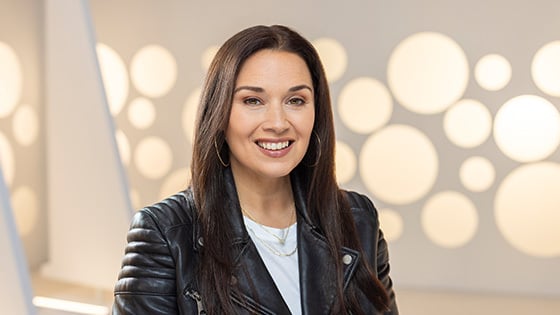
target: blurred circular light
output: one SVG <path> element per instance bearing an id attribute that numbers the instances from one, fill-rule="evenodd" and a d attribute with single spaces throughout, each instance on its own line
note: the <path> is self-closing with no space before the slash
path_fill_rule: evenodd
<path id="1" fill-rule="evenodd" d="M 469 67 L 465 53 L 457 43 L 443 34 L 430 32 L 424 32 L 415 34 L 405 39 L 395 48 L 390 57 L 388 65 L 388 84 L 398 102 L 403 106 L 413 112 L 421 114 L 433 114 L 441 112 L 461 98 L 465 91 L 469 80 Z"/>
<path id="2" fill-rule="evenodd" d="M 560 164 L 549 162 L 540 162 L 521 166 L 509 174 L 503 181 L 497 191 L 495 201 L 495 213 L 497 226 L 505 238 L 514 248 L 528 255 L 547 258 L 560 256 L 560 195 L 558 191 L 560 184 Z"/>
<path id="3" fill-rule="evenodd" d="M 165 180 L 161 187 L 160 194 L 159 193 L 160 200 L 179 192 L 186 189 L 190 181 L 191 174 L 190 169 L 186 168 L 181 168 L 171 173 Z"/>
<path id="4" fill-rule="evenodd" d="M 21 63 L 16 53 L 12 47 L 0 41 L 0 118 L 6 117 L 10 115 L 20 100 L 22 92 L 23 81 L 23 77 Z"/>
<path id="5" fill-rule="evenodd" d="M 127 70 L 125 64 L 116 51 L 115 51 L 106 44 L 98 43 L 96 47 L 100 69 L 110 111 L 113 116 L 117 116 L 123 108 L 129 93 L 129 80 Z"/>
<path id="6" fill-rule="evenodd" d="M 177 75 L 177 64 L 175 59 L 171 53 L 166 49 L 158 45 L 148 45 L 139 50 L 133 57 L 131 63 L 131 74 L 132 82 L 138 91 L 145 96 L 156 98 L 167 94 L 173 87 L 176 81 Z"/>
<path id="7" fill-rule="evenodd" d="M 39 119 L 35 110 L 29 105 L 21 105 L 16 111 L 13 117 L 13 123 L 12 127 L 15 140 L 22 146 L 28 146 L 35 142 L 38 136 L 39 126 Z"/>
<path id="8" fill-rule="evenodd" d="M 354 176 L 356 172 L 357 164 L 357 159 L 355 154 L 351 147 L 347 144 L 341 141 L 336 140 L 336 145 L 336 174 L 339 184 L 344 184 L 351 180 Z"/>
<path id="9" fill-rule="evenodd" d="M 128 109 L 128 118 L 132 125 L 139 129 L 145 129 L 151 126 L 155 120 L 156 112 L 154 104 L 148 99 L 142 97 L 138 97 L 131 102 Z"/>
<path id="10" fill-rule="evenodd" d="M 346 84 L 339 95 L 338 104 L 338 109 L 341 119 L 349 129 L 357 133 L 366 134 L 378 129 L 386 124 L 390 118 L 393 110 L 392 96 L 384 84 L 377 80 L 365 77 L 361 77 L 353 80 Z"/>
<path id="11" fill-rule="evenodd" d="M 342 44 L 335 40 L 330 38 L 320 38 L 314 41 L 313 40 L 313 45 L 318 52 L 325 69 L 327 80 L 332 83 L 340 79 L 345 72 L 347 67 L 347 56 L 346 51 Z"/>
<path id="12" fill-rule="evenodd" d="M 12 184 L 14 179 L 15 173 L 15 160 L 13 151 L 12 146 L 3 133 L 0 132 L 0 164 L 2 168 L 2 172 L 4 176 L 4 180 L 9 188 Z"/>
<path id="13" fill-rule="evenodd" d="M 544 159 L 551 155 L 558 147 L 560 140 L 560 115 L 555 106 L 548 101 L 540 97 L 532 95 L 523 95 L 514 98 L 506 102 L 498 111 L 495 117 L 494 130 L 494 135 L 495 141 L 499 149 L 507 156 L 516 161 L 523 162 L 531 162 Z"/>
<path id="14" fill-rule="evenodd" d="M 121 130 L 117 130 L 116 133 L 116 140 L 119 151 L 120 157 L 123 164 L 123 165 L 127 166 L 130 164 L 131 154 L 131 150 L 129 141 L 125 133 Z"/>
<path id="15" fill-rule="evenodd" d="M 201 65 L 204 70 L 208 70 L 212 61 L 214 58 L 219 48 L 218 46 L 209 46 L 203 53 L 201 59 Z"/>
<path id="16" fill-rule="evenodd" d="M 362 148 L 359 160 L 361 177 L 368 189 L 378 198 L 386 202 L 397 205 L 408 204 L 418 200 L 427 194 L 434 184 L 438 174 L 438 157 L 435 148 L 430 139 L 417 129 L 406 125 L 389 125 L 368 138 Z"/>
<path id="17" fill-rule="evenodd" d="M 478 84 L 485 89 L 491 91 L 496 91 L 502 89 L 511 81 L 512 69 L 510 64 L 506 58 L 497 54 L 490 54 L 481 58 L 476 65 L 474 75 Z"/>
<path id="18" fill-rule="evenodd" d="M 13 206 L 14 216 L 19 234 L 23 236 L 29 235 L 35 228 L 38 222 L 39 208 L 39 202 L 37 196 L 33 190 L 25 185 L 15 190 L 11 197 Z"/>
<path id="19" fill-rule="evenodd" d="M 465 187 L 471 191 L 476 192 L 484 191 L 491 187 L 495 179 L 495 169 L 491 162 L 487 159 L 479 156 L 471 157 L 464 161 L 460 168 L 460 180 Z"/>
<path id="20" fill-rule="evenodd" d="M 466 197 L 458 192 L 450 191 L 445 191 L 432 196 L 426 203 L 422 211 L 422 225 L 427 236 L 436 244 L 445 248 L 456 248 L 465 245 L 475 235 L 478 225 L 478 215 L 477 210 L 473 203 Z"/>
<path id="21" fill-rule="evenodd" d="M 547 44 L 537 51 L 533 59 L 531 71 L 532 73 L 533 79 L 538 88 L 545 93 L 551 96 L 560 97 L 560 39 Z"/>
<path id="22" fill-rule="evenodd" d="M 148 179 L 160 179 L 168 173 L 172 164 L 172 151 L 169 145 L 162 139 L 158 137 L 153 136 L 141 140 L 134 152 L 135 165 L 140 173 Z"/>
<path id="23" fill-rule="evenodd" d="M 449 140 L 459 147 L 468 148 L 472 148 L 478 146 L 488 139 L 492 130 L 492 116 L 486 106 L 476 100 L 468 99 L 463 99 L 454 105 L 445 113 L 444 120 L 444 131 Z"/>
<path id="24" fill-rule="evenodd" d="M 402 235 L 403 231 L 403 220 L 401 215 L 395 211 L 390 209 L 383 209 L 379 211 L 380 229 L 383 231 L 385 239 L 389 242 L 397 241 Z"/>
<path id="25" fill-rule="evenodd" d="M 201 88 L 197 88 L 189 95 L 183 107 L 182 118 L 182 126 L 186 136 L 188 140 L 192 143 L 194 139 L 194 131 L 198 107 L 201 95 Z"/>

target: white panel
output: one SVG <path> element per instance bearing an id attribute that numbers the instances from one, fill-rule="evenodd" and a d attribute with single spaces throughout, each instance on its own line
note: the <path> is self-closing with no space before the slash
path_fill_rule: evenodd
<path id="1" fill-rule="evenodd" d="M 43 275 L 61 280 L 101 288 L 112 289 L 117 277 L 125 244 L 126 233 L 132 213 L 124 171 L 118 155 L 113 122 L 110 115 L 95 53 L 95 39 L 88 4 L 86 0 L 47 0 L 45 4 L 45 38 L 46 56 L 45 61 L 47 152 L 47 184 L 49 219 L 49 261 L 43 268 Z"/>
<path id="2" fill-rule="evenodd" d="M 0 252 L 3 256 L 0 260 L 0 302 L 2 314 L 36 314 L 36 310 L 32 304 L 32 293 L 27 265 L 16 228 L 9 200 L 10 196 L 4 182 L 2 171 L 0 170 Z"/>

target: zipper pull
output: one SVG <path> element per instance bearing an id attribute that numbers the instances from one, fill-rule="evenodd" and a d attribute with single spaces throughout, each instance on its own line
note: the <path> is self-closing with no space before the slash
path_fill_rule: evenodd
<path id="1" fill-rule="evenodd" d="M 187 289 L 186 294 L 194 300 L 197 304 L 198 315 L 206 315 L 206 311 L 204 309 L 201 297 L 199 293 L 197 291 L 193 290 L 188 290 Z"/>

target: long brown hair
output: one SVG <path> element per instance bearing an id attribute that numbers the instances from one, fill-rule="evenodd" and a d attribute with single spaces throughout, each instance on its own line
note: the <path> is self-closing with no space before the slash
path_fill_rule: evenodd
<path id="1" fill-rule="evenodd" d="M 204 241 L 204 249 L 201 255 L 199 281 L 208 314 L 234 314 L 234 309 L 230 297 L 231 289 L 229 285 L 233 267 L 230 230 L 222 199 L 226 192 L 222 163 L 228 163 L 228 149 L 224 134 L 228 126 L 233 94 L 238 73 L 245 60 L 260 49 L 273 49 L 291 52 L 300 56 L 307 64 L 313 81 L 315 105 L 315 118 L 313 132 L 321 141 L 311 139 L 306 155 L 291 175 L 301 183 L 307 197 L 307 206 L 312 220 L 322 231 L 328 242 L 332 256 L 337 258 L 342 246 L 361 249 L 348 202 L 336 183 L 334 155 L 335 137 L 330 95 L 325 73 L 319 57 L 312 44 L 296 32 L 284 26 L 254 26 L 237 33 L 222 45 L 210 66 L 202 93 L 195 131 L 193 154 L 191 165 L 194 196 L 201 224 Z M 358 289 L 379 309 L 385 309 L 388 304 L 388 297 L 382 285 L 364 260 L 360 263 L 354 280 L 348 285 L 346 297 L 343 293 L 342 266 L 339 259 L 335 259 L 338 273 L 338 295 L 333 314 L 362 313 L 357 301 Z"/>

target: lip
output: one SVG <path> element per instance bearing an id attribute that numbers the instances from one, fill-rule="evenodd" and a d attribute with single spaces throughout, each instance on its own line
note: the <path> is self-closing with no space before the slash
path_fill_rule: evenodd
<path id="1" fill-rule="evenodd" d="M 291 150 L 293 146 L 294 140 L 292 139 L 258 139 L 255 143 L 255 144 L 261 153 L 262 153 L 266 156 L 273 158 L 280 158 L 288 154 Z M 271 143 L 276 143 L 287 142 L 285 141 L 289 142 L 288 146 L 282 149 L 278 150 L 272 150 L 261 147 L 258 143 L 260 142 Z"/>

